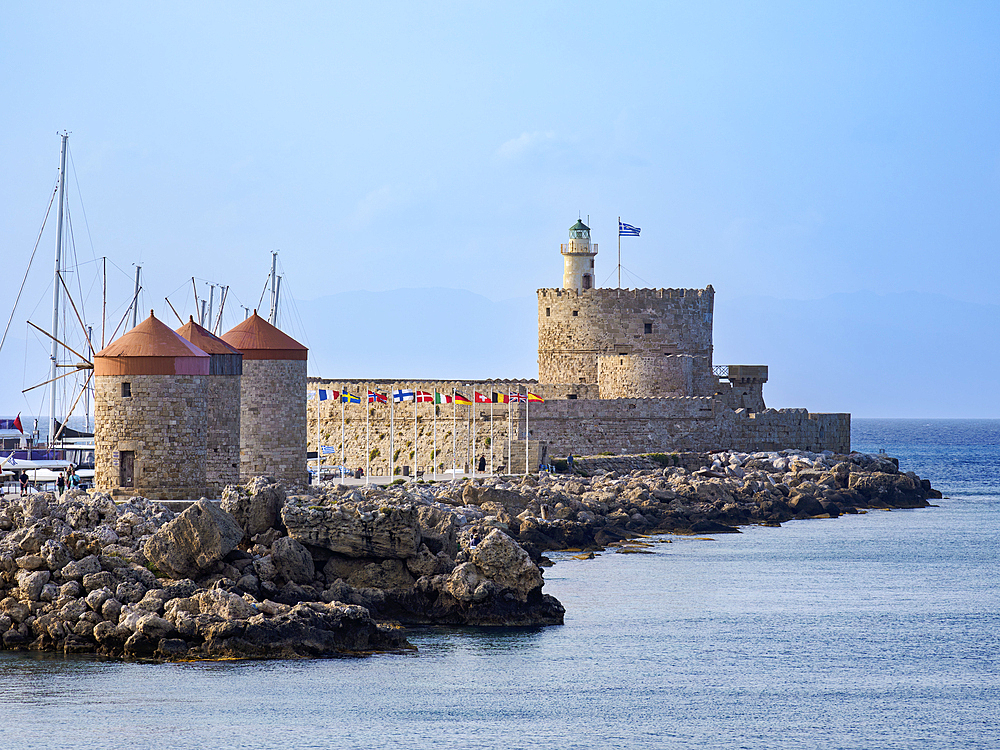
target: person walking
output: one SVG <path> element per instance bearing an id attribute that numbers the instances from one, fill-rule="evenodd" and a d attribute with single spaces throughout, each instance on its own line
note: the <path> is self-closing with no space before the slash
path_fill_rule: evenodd
<path id="1" fill-rule="evenodd" d="M 484 473 L 486 466 L 486 461 L 485 454 L 481 454 L 480 459 L 479 457 L 478 465 L 477 469 L 479 473 Z"/>
<path id="2" fill-rule="evenodd" d="M 59 473 L 57 480 L 58 493 L 61 497 L 64 491 L 66 482 L 63 473 Z"/>
<path id="3" fill-rule="evenodd" d="M 574 458 L 571 452 L 567 457 L 567 467 L 569 472 L 573 472 L 574 466 Z"/>
<path id="4" fill-rule="evenodd" d="M 27 473 L 24 471 L 22 471 L 19 477 L 20 487 L 20 494 L 23 498 L 23 496 L 27 495 L 28 483 L 29 479 Z"/>

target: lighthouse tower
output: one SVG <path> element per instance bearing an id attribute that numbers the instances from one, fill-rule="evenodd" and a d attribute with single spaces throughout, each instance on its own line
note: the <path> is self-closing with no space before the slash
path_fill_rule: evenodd
<path id="1" fill-rule="evenodd" d="M 563 288 L 568 289 L 582 290 L 594 288 L 594 258 L 599 250 L 597 244 L 591 243 L 590 228 L 579 220 L 569 230 L 569 242 L 561 244 L 561 252 L 564 258 L 564 267 Z"/>

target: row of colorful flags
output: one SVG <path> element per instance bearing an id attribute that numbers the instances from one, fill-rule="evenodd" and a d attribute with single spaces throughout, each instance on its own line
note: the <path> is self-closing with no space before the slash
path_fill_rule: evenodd
<path id="1" fill-rule="evenodd" d="M 435 391 L 433 393 L 419 390 L 398 389 L 389 394 L 367 390 L 367 400 L 368 404 L 389 403 L 390 394 L 393 403 L 407 402 L 445 404 L 472 405 L 476 403 L 489 404 L 501 404 L 525 402 L 545 403 L 543 398 L 530 392 L 522 393 L 512 391 L 505 393 L 492 391 L 486 394 L 475 391 L 472 401 L 456 390 L 452 396 Z M 362 396 L 343 391 L 319 389 L 308 393 L 309 400 L 318 395 L 318 401 L 334 400 L 346 404 L 362 404 Z"/>

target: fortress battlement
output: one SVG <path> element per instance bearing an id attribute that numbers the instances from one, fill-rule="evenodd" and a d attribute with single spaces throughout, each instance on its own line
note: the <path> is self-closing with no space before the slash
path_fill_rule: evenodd
<path id="1" fill-rule="evenodd" d="M 582 297 L 594 299 L 612 299 L 649 300 L 697 298 L 714 298 L 714 289 L 710 284 L 703 289 L 667 288 L 593 288 L 580 290 L 569 288 L 544 288 L 536 290 L 540 299 L 578 299 Z"/>

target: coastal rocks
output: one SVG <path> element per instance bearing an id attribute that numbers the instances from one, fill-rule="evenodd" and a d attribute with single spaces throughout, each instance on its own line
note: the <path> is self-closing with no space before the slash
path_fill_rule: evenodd
<path id="1" fill-rule="evenodd" d="M 244 536 L 243 530 L 230 515 L 216 505 L 205 500 L 199 500 L 157 531 L 144 545 L 143 553 L 159 571 L 173 578 L 183 578 L 195 575 L 204 570 L 234 549 Z"/>
<path id="2" fill-rule="evenodd" d="M 283 576 L 286 580 L 301 584 L 312 584 L 315 574 L 315 565 L 312 557 L 308 550 L 296 539 L 289 537 L 278 538 L 273 544 L 271 557 L 277 573 Z"/>
<path id="3" fill-rule="evenodd" d="M 531 593 L 541 589 L 543 583 L 541 571 L 531 560 L 527 552 L 508 536 L 495 528 L 481 541 L 468 547 L 467 555 L 483 577 L 491 581 L 503 591 L 512 593 L 519 601 L 526 602 Z"/>
<path id="4" fill-rule="evenodd" d="M 416 555 L 421 541 L 421 534 L 416 511 L 411 505 L 386 505 L 378 503 L 343 503 L 332 506 L 308 506 L 309 498 L 289 498 L 281 513 L 281 518 L 290 536 L 303 543 L 351 557 L 371 557 L 405 559 Z"/>
<path id="5" fill-rule="evenodd" d="M 242 486 L 227 486 L 222 493 L 221 508 L 232 516 L 248 537 L 252 537 L 276 526 L 280 519 L 280 512 L 286 497 L 284 488 L 272 478 L 263 476 L 254 478 Z"/>

